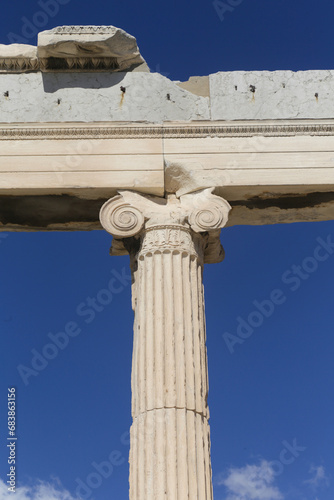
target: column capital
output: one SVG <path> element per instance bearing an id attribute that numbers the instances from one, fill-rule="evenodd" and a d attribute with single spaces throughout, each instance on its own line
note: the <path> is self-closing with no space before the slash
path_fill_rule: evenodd
<path id="1" fill-rule="evenodd" d="M 228 220 L 228 215 L 231 208 L 228 202 L 222 198 L 213 194 L 214 187 L 183 195 L 179 199 L 174 195 L 170 195 L 166 198 L 153 197 L 130 191 L 119 191 L 119 195 L 107 201 L 100 210 L 100 220 L 104 229 L 114 237 L 112 255 L 120 255 L 126 253 L 123 241 L 128 238 L 140 239 L 143 233 L 155 227 L 166 228 L 180 227 L 193 232 L 208 235 L 204 255 L 204 262 L 209 263 L 220 262 L 225 256 L 219 240 L 220 229 L 225 226 Z"/>

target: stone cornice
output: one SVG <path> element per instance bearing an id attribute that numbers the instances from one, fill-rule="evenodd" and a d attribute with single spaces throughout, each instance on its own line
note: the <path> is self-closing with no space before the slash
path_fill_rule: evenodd
<path id="1" fill-rule="evenodd" d="M 39 33 L 37 47 L 24 44 L 0 45 L 0 73 L 49 72 L 101 72 L 130 71 L 140 66 L 142 71 L 149 71 L 139 51 L 135 38 L 120 29 L 113 26 L 62 26 Z"/>
<path id="2" fill-rule="evenodd" d="M 37 126 L 32 124 L 13 126 L 13 124 L 0 125 L 0 140 L 31 140 L 48 139 L 52 140 L 71 139 L 117 139 L 122 138 L 126 139 L 149 138 L 192 138 L 221 137 L 282 136 L 311 135 L 334 135 L 334 120 L 291 120 L 289 121 L 281 121 L 218 122 L 205 122 L 152 124 L 101 124 L 96 123 L 84 125 L 76 123 L 70 124 L 43 124 Z"/>

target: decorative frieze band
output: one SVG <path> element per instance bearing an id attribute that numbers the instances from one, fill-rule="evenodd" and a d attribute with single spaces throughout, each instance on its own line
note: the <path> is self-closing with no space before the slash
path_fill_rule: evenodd
<path id="1" fill-rule="evenodd" d="M 119 69 L 119 65 L 117 59 L 113 57 L 83 57 L 61 58 L 50 57 L 41 59 L 38 60 L 40 71 L 62 71 L 66 72 L 85 71 L 110 71 Z"/>
<path id="2" fill-rule="evenodd" d="M 6 73 L 10 72 L 15 73 L 19 73 L 31 71 L 38 71 L 40 67 L 40 63 L 38 59 L 25 58 L 0 58 L 0 73 Z"/>
<path id="3" fill-rule="evenodd" d="M 0 58 L 0 73 L 19 73 L 31 71 L 46 71 L 50 72 L 55 71 L 69 72 L 82 71 L 112 71 L 120 69 L 117 59 L 113 57 L 87 57 L 59 58 L 51 57 L 49 58 L 30 59 L 28 58 Z"/>
<path id="4" fill-rule="evenodd" d="M 101 34 L 99 33 L 108 34 L 112 34 L 116 32 L 117 28 L 110 26 L 102 25 L 104 26 L 90 26 L 70 25 L 67 26 L 62 26 L 56 27 L 48 31 L 50 33 L 67 35 L 72 34 L 78 35 L 76 34 Z"/>
<path id="5" fill-rule="evenodd" d="M 329 121 L 307 122 L 301 120 L 283 124 L 269 124 L 265 122 L 240 124 L 228 122 L 217 125 L 217 123 L 210 124 L 192 123 L 187 123 L 175 125 L 161 124 L 156 125 L 114 126 L 107 125 L 103 126 L 90 125 L 78 127 L 74 124 L 70 126 L 61 126 L 57 127 L 46 124 L 42 126 L 0 126 L 0 140 L 28 140 L 50 139 L 54 140 L 71 139 L 117 139 L 122 138 L 126 139 L 137 138 L 177 138 L 230 137 L 274 136 L 317 135 L 334 135 L 334 120 Z"/>

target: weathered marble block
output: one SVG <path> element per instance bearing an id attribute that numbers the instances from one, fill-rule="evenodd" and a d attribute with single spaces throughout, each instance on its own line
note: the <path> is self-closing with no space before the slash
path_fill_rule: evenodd
<path id="1" fill-rule="evenodd" d="M 56 70 L 60 68 L 65 70 L 82 69 L 101 69 L 109 70 L 126 71 L 137 66 L 145 65 L 144 70 L 149 71 L 144 59 L 140 54 L 136 39 L 121 29 L 111 26 L 63 26 L 39 33 L 38 38 L 38 56 L 41 62 L 41 70 Z"/>

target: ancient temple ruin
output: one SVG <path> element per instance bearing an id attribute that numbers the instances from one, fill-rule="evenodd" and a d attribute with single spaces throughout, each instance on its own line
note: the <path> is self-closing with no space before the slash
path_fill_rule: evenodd
<path id="1" fill-rule="evenodd" d="M 129 254 L 133 279 L 132 304 L 135 313 L 132 379 L 132 417 L 130 463 L 130 500 L 212 500 L 206 340 L 202 278 L 203 264 L 220 262 L 225 257 L 220 241 L 220 231 L 224 226 L 242 224 L 250 225 L 329 220 L 334 217 L 334 71 L 220 72 L 209 76 L 193 77 L 186 82 L 176 82 L 151 71 L 139 51 L 135 38 L 113 26 L 63 26 L 39 34 L 38 47 L 18 44 L 0 47 L 0 231 L 49 231 L 105 229 L 113 236 L 111 255 Z"/>

